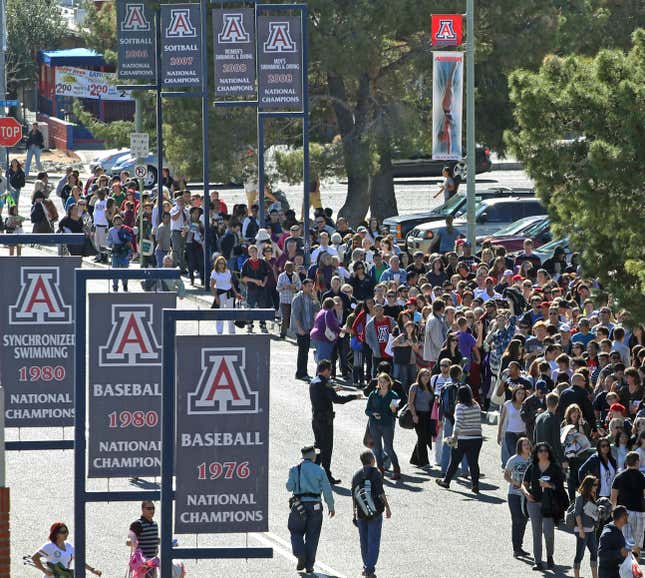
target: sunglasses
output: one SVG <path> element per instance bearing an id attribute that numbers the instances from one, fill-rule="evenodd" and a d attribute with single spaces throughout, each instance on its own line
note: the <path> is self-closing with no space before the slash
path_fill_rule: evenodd
<path id="1" fill-rule="evenodd" d="M 154 512 L 155 508 L 154 506 L 146 506 L 142 509 L 147 510 L 153 510 Z"/>
<path id="2" fill-rule="evenodd" d="M 548 448 L 539 448 L 537 451 L 537 453 L 547 453 L 549 452 Z"/>

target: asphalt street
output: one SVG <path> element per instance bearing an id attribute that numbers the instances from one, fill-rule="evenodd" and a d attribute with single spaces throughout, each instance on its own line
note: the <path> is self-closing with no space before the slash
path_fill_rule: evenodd
<path id="1" fill-rule="evenodd" d="M 416 577 L 477 578 L 533 576 L 529 562 L 513 559 L 510 541 L 510 517 L 505 501 L 506 485 L 503 481 L 494 426 L 486 425 L 481 467 L 485 475 L 479 497 L 471 494 L 467 481 L 457 480 L 447 492 L 432 482 L 439 471 L 426 472 L 407 464 L 415 442 L 414 432 L 398 429 L 394 443 L 402 465 L 403 477 L 399 483 L 385 480 L 393 516 L 384 522 L 381 552 L 376 574 L 381 577 Z M 269 560 L 187 561 L 188 575 L 206 578 L 236 575 L 252 577 L 297 577 L 286 525 L 288 511 L 285 485 L 288 468 L 299 460 L 299 448 L 313 441 L 307 385 L 295 379 L 295 344 L 273 337 L 271 356 L 270 509 L 268 533 L 243 535 L 178 536 L 180 546 L 271 546 L 275 556 Z M 13 577 L 37 576 L 36 570 L 22 566 L 22 555 L 32 553 L 46 540 L 48 527 L 55 520 L 66 520 L 73 534 L 73 451 L 52 451 L 44 452 L 11 452 L 7 454 L 7 481 L 12 490 L 11 537 Z M 337 408 L 333 472 L 344 481 L 335 491 L 336 517 L 324 521 L 318 554 L 317 576 L 357 577 L 362 573 L 358 534 L 351 521 L 351 499 L 347 483 L 356 469 L 366 423 L 365 401 L 355 401 Z M 88 505 L 88 563 L 102 569 L 106 577 L 122 577 L 129 557 L 125 542 L 129 523 L 139 515 L 138 503 L 113 503 Z M 556 532 L 555 571 L 545 573 L 549 576 L 570 576 L 575 542 L 571 534 Z M 7 439 L 71 438 L 72 428 L 67 429 L 7 431 Z M 523 172 L 488 173 L 484 179 L 508 186 L 526 186 L 530 184 Z M 126 489 L 136 487 L 128 479 L 90 480 L 88 490 Z M 428 183 L 396 187 L 400 205 L 413 207 L 418 186 L 428 191 Z M 323 188 L 323 201 L 336 209 L 342 201 L 334 186 L 327 192 Z M 209 307 L 210 301 L 191 297 L 179 302 L 181 308 Z M 233 204 L 243 191 L 224 191 L 223 199 Z M 198 333 L 197 323 L 180 326 L 179 333 Z M 213 324 L 201 323 L 198 331 L 205 335 L 215 333 Z M 106 282 L 90 284 L 90 291 L 108 291 Z M 530 550 L 530 529 L 526 530 L 525 549 Z M 25 190 L 21 210 L 29 206 Z M 153 487 L 160 480 L 150 479 L 144 485 Z M 25 248 L 23 254 L 40 254 L 36 250 Z M 583 575 L 588 575 L 586 559 L 583 563 Z M 312 358 L 309 369 L 315 370 Z"/>

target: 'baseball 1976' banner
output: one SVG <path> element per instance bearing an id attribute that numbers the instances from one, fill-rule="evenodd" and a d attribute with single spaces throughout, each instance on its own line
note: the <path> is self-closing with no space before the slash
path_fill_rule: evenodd
<path id="1" fill-rule="evenodd" d="M 175 380 L 177 396 L 175 467 L 176 486 L 175 497 L 175 530 L 179 533 L 235 533 L 268 531 L 269 375 L 269 339 L 267 335 L 245 336 L 181 336 L 176 338 L 177 371 Z"/>
<path id="2" fill-rule="evenodd" d="M 433 135 L 432 158 L 436 160 L 462 160 L 462 116 L 463 94 L 463 52 L 433 52 Z"/>
<path id="3" fill-rule="evenodd" d="M 0 268 L 3 280 L 3 302 L 0 308 L 0 381 L 5 389 L 5 418 L 7 427 L 57 427 L 74 425 L 74 371 L 75 349 L 74 318 L 74 269 L 81 267 L 81 257 L 0 257 Z"/>
<path id="4" fill-rule="evenodd" d="M 141 294 L 91 294 L 89 315 L 91 331 L 89 337 L 89 426 L 88 477 L 139 477 L 160 475 L 161 459 L 161 378 L 162 366 L 161 343 L 162 312 L 163 308 L 175 308 L 175 293 L 162 292 Z"/>

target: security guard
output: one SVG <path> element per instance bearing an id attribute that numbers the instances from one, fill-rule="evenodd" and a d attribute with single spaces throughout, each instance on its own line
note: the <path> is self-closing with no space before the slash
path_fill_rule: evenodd
<path id="1" fill-rule="evenodd" d="M 333 404 L 343 404 L 353 400 L 363 399 L 362 393 L 345 396 L 340 396 L 329 382 L 332 366 L 330 360 L 321 360 L 318 364 L 316 377 L 311 381 L 309 389 L 312 409 L 312 425 L 315 441 L 315 446 L 321 451 L 315 462 L 322 465 L 331 484 L 339 484 L 342 480 L 333 478 L 330 468 L 333 448 L 333 422 L 335 414 L 333 410 Z"/>
<path id="2" fill-rule="evenodd" d="M 302 459 L 301 463 L 290 468 L 286 489 L 294 494 L 290 501 L 290 512 L 288 522 L 288 528 L 291 534 L 292 552 L 298 558 L 297 571 L 306 570 L 307 574 L 314 574 L 315 558 L 321 530 L 323 517 L 323 509 L 321 501 L 321 493 L 328 507 L 330 518 L 335 515 L 333 495 L 330 484 L 322 467 L 313 462 L 320 451 L 312 445 L 301 448 Z"/>

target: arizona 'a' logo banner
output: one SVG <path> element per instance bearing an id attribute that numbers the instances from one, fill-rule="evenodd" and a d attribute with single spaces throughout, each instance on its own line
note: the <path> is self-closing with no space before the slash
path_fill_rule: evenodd
<path id="1" fill-rule="evenodd" d="M 245 368 L 245 348 L 219 348 L 215 349 L 203 348 L 201 354 L 201 364 L 202 370 L 196 390 L 188 395 L 188 414 L 218 414 L 241 413 L 258 413 L 258 393 L 251 391 L 247 378 Z"/>
<path id="2" fill-rule="evenodd" d="M 269 35 L 267 40 L 263 46 L 265 53 L 283 53 L 281 52 L 291 53 L 296 52 L 296 43 L 292 40 L 289 28 L 290 28 L 290 22 L 269 22 Z"/>
<path id="3" fill-rule="evenodd" d="M 71 306 L 64 303 L 59 287 L 59 278 L 60 272 L 58 267 L 21 267 L 21 274 L 22 287 L 16 304 L 9 307 L 9 324 L 68 324 L 72 322 Z"/>
<path id="4" fill-rule="evenodd" d="M 121 30 L 130 32 L 137 31 L 149 31 L 151 28 L 149 20 L 145 16 L 144 3 L 128 3 L 126 6 L 125 16 L 120 25 Z"/>
<path id="5" fill-rule="evenodd" d="M 225 13 L 223 16 L 223 24 L 221 32 L 218 35 L 218 43 L 250 43 L 250 35 L 246 30 L 244 26 L 243 13 Z"/>
<path id="6" fill-rule="evenodd" d="M 195 37 L 197 36 L 197 32 L 191 21 L 191 16 L 189 8 L 178 8 L 170 10 L 170 23 L 166 29 L 165 33 L 167 38 L 184 38 Z"/>
<path id="7" fill-rule="evenodd" d="M 129 305 L 121 304 L 112 306 L 112 321 L 113 327 L 106 345 L 99 347 L 99 366 L 161 365 L 161 348 L 158 343 L 152 327 L 153 305 Z"/>
<path id="8" fill-rule="evenodd" d="M 457 46 L 462 43 L 463 23 L 463 18 L 461 14 L 433 14 L 431 21 L 431 41 L 432 45 L 441 46 Z"/>

